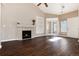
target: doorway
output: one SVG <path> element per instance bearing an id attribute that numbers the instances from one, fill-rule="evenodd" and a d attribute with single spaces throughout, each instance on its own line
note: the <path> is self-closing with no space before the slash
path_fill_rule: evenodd
<path id="1" fill-rule="evenodd" d="M 47 18 L 46 21 L 46 34 L 57 34 L 58 32 L 58 24 L 57 26 L 58 22 L 58 18 Z"/>
<path id="2" fill-rule="evenodd" d="M 55 22 L 51 22 L 51 33 L 56 33 L 57 31 L 57 23 Z"/>

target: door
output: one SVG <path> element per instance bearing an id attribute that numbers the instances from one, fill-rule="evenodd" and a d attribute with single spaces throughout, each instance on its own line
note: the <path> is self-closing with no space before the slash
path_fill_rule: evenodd
<path id="1" fill-rule="evenodd" d="M 51 22 L 51 33 L 54 33 L 54 35 L 57 31 L 57 23 L 55 22 Z"/>
<path id="2" fill-rule="evenodd" d="M 57 31 L 57 23 L 55 22 L 53 22 L 53 33 L 56 33 Z"/>

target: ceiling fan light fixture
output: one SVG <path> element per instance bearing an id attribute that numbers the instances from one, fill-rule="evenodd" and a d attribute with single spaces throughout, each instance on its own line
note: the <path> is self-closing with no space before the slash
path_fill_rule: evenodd
<path id="1" fill-rule="evenodd" d="M 43 3 L 45 6 L 46 7 L 48 7 L 48 4 L 47 3 Z M 40 6 L 42 3 L 38 3 L 37 6 Z"/>
<path id="2" fill-rule="evenodd" d="M 48 6 L 48 4 L 46 3 L 44 3 L 47 8 Z"/>
<path id="3" fill-rule="evenodd" d="M 42 4 L 40 3 L 38 4 L 36 5 L 38 6 Z"/>

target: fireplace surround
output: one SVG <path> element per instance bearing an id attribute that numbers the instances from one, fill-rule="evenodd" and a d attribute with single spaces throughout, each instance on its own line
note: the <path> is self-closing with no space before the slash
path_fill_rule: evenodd
<path id="1" fill-rule="evenodd" d="M 35 34 L 35 26 L 24 26 L 20 25 L 18 26 L 17 27 L 17 39 L 20 40 L 26 39 L 27 40 L 29 38 L 33 38 Z"/>

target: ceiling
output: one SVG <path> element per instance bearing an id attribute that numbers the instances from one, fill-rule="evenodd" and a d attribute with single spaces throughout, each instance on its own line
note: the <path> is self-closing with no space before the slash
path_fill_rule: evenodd
<path id="1" fill-rule="evenodd" d="M 36 6 L 40 8 L 40 10 L 41 10 L 46 13 L 53 14 L 57 14 L 58 15 L 70 12 L 77 10 L 78 10 L 79 6 L 79 3 L 47 3 L 48 5 L 48 7 L 44 7 L 46 6 L 42 3 L 40 6 Z M 37 4 L 38 3 L 34 4 L 37 5 Z M 64 6 L 64 8 L 61 7 Z"/>

